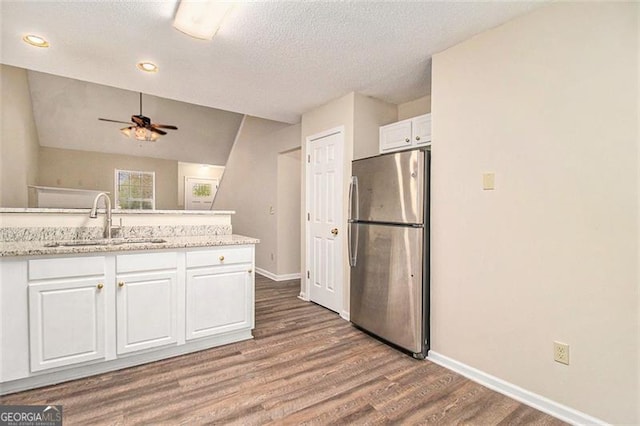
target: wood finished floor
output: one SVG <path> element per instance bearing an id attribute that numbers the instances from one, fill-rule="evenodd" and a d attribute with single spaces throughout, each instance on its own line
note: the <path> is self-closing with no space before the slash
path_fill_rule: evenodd
<path id="1" fill-rule="evenodd" d="M 255 339 L 114 372 L 43 388 L 0 397 L 0 404 L 62 404 L 65 425 L 198 424 L 385 424 L 560 425 L 561 421 L 481 386 L 429 361 L 416 360 L 389 347 L 354 328 L 336 314 L 314 304 L 298 300 L 299 280 L 278 283 L 256 276 L 256 320 Z"/>

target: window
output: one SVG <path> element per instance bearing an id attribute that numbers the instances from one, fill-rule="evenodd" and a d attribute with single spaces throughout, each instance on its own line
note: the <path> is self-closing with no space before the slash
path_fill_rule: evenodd
<path id="1" fill-rule="evenodd" d="M 121 209 L 155 209 L 155 172 L 134 171 L 121 170 L 115 169 L 115 207 Z"/>

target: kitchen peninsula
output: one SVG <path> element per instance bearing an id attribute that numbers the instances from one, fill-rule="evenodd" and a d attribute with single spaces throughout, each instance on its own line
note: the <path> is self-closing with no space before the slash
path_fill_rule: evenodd
<path id="1" fill-rule="evenodd" d="M 256 239 L 232 234 L 231 217 L 234 211 L 133 211 L 113 210 L 112 215 L 114 233 L 111 239 L 104 238 L 104 218 L 101 211 L 96 219 L 89 219 L 89 209 L 36 209 L 2 208 L 0 212 L 0 346 L 0 394 L 42 386 L 149 362 L 251 338 L 254 325 L 254 259 Z"/>

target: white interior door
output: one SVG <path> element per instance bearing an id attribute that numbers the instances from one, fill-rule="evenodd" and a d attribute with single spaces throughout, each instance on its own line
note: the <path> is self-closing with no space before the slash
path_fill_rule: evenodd
<path id="1" fill-rule="evenodd" d="M 185 210 L 210 210 L 212 206 L 218 187 L 218 179 L 214 179 L 197 177 L 185 177 L 185 186 L 184 190 L 185 202 Z"/>
<path id="2" fill-rule="evenodd" d="M 345 218 L 343 218 L 343 154 L 344 134 L 341 129 L 312 137 L 307 139 L 307 189 L 306 193 L 307 217 L 307 262 L 309 299 L 327 308 L 340 313 L 343 306 L 343 250 Z"/>

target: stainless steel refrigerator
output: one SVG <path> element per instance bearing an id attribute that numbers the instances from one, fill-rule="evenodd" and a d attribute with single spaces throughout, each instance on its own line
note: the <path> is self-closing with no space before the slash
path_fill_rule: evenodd
<path id="1" fill-rule="evenodd" d="M 430 152 L 425 150 L 411 150 L 377 156 L 353 161 L 351 182 L 349 194 L 349 256 L 351 280 L 350 289 L 350 320 L 356 326 L 422 359 L 426 357 L 429 346 L 429 194 Z"/>

